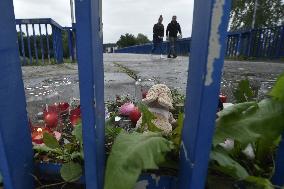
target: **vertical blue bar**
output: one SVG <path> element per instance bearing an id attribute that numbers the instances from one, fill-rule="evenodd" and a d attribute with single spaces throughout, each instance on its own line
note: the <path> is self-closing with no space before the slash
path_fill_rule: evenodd
<path id="1" fill-rule="evenodd" d="M 73 49 L 72 34 L 72 33 L 71 29 L 67 29 L 68 35 L 68 46 L 70 61 L 71 61 L 75 60 L 73 58 L 73 51 L 72 53 Z"/>
<path id="2" fill-rule="evenodd" d="M 220 87 L 221 74 L 224 61 L 225 49 L 225 40 L 227 35 L 227 31 L 231 2 L 230 0 L 194 0 L 194 15 L 193 24 L 191 54 L 189 66 L 187 89 L 187 94 L 185 110 L 185 117 L 181 147 L 181 157 L 179 179 L 179 189 L 203 189 L 206 181 L 209 156 L 211 149 L 211 145 L 214 132 L 217 106 Z"/>
<path id="3" fill-rule="evenodd" d="M 38 57 L 37 44 L 37 40 L 36 42 L 37 38 L 35 34 L 35 31 L 34 24 L 32 24 L 33 35 L 34 41 L 35 56 L 36 58 L 36 64 L 38 64 Z"/>
<path id="4" fill-rule="evenodd" d="M 97 145 L 97 160 L 98 184 L 99 188 L 103 188 L 105 167 L 105 115 L 104 92 L 104 76 L 103 53 L 103 35 L 102 12 L 102 0 L 92 0 L 92 9 L 91 14 L 94 19 L 94 32 L 93 30 L 94 36 L 93 44 L 94 74 L 95 89 L 96 117 L 96 123 Z"/>
<path id="5" fill-rule="evenodd" d="M 47 24 L 45 24 L 46 36 L 47 50 L 48 60 L 50 64 L 50 52 L 49 41 L 49 37 Z"/>
<path id="6" fill-rule="evenodd" d="M 284 155 L 284 137 L 283 139 L 284 133 L 282 136 L 282 140 L 278 149 L 277 156 L 275 160 L 276 163 L 275 168 L 275 173 L 272 179 L 273 184 L 279 186 L 284 186 Z"/>
<path id="7" fill-rule="evenodd" d="M 44 52 L 43 41 L 42 37 L 41 24 L 39 24 L 39 28 L 40 38 L 41 52 L 42 58 L 42 64 L 44 64 Z"/>
<path id="8" fill-rule="evenodd" d="M 237 50 L 236 55 L 239 56 L 240 56 L 241 52 L 241 47 L 242 43 L 241 45 L 242 39 L 242 33 L 240 33 L 239 35 L 238 33 L 237 41 L 238 39 L 237 44 Z"/>
<path id="9" fill-rule="evenodd" d="M 80 90 L 80 94 L 82 107 L 83 121 L 83 133 L 85 161 L 86 189 L 103 189 L 103 180 L 105 164 L 104 139 L 104 111 L 104 80 L 102 36 L 101 0 L 84 0 L 86 1 L 77 0 L 75 1 L 76 19 L 77 20 L 76 27 L 77 49 L 77 56 L 79 68 Z"/>
<path id="10" fill-rule="evenodd" d="M 58 41 L 57 36 L 57 28 L 56 27 L 52 25 L 52 31 L 53 45 L 53 52 L 54 56 L 53 54 L 55 62 L 57 62 L 57 57 L 58 59 L 57 52 L 57 39 Z"/>
<path id="11" fill-rule="evenodd" d="M 273 43 L 273 56 L 271 57 L 276 58 L 277 56 L 277 49 L 278 51 L 277 46 L 279 39 L 279 31 L 280 33 L 279 29 L 280 31 L 279 27 L 276 27 L 275 29 Z"/>
<path id="12" fill-rule="evenodd" d="M 5 189 L 31 189 L 34 187 L 32 173 L 33 175 L 33 155 L 30 131 L 29 128 L 26 107 L 24 88 L 20 63 L 17 39 L 17 34 L 15 24 L 15 18 L 14 14 L 13 1 L 9 0 L 0 0 L 0 10 L 1 14 L 0 19 L 0 65 L 1 67 L 0 72 L 1 76 L 0 83 L 0 131 L 0 167 L 4 182 Z"/>
<path id="13" fill-rule="evenodd" d="M 28 50 L 29 54 L 30 64 L 32 64 L 32 54 L 31 49 L 30 38 L 29 33 L 28 24 L 25 25 L 26 27 L 27 40 L 28 44 Z"/>
<path id="14" fill-rule="evenodd" d="M 62 34 L 62 30 L 58 28 L 57 31 L 58 38 L 57 43 L 57 54 L 58 56 L 57 63 L 62 63 L 63 61 L 63 43 Z"/>
<path id="15" fill-rule="evenodd" d="M 282 49 L 284 41 L 284 26 L 281 27 L 279 27 L 280 33 L 280 35 L 277 47 L 277 53 L 276 58 L 280 58 L 281 56 L 281 49 L 283 53 L 283 49 Z"/>
<path id="16" fill-rule="evenodd" d="M 261 52 L 263 42 L 261 41 L 263 41 L 262 38 L 263 31 L 260 29 L 258 30 L 257 31 L 258 35 L 257 36 L 258 38 L 257 39 L 256 46 L 257 44 L 256 57 L 258 57 L 260 56 L 260 52 Z"/>
<path id="17" fill-rule="evenodd" d="M 20 23 L 19 28 L 20 30 L 21 44 L 22 49 L 20 50 L 22 50 L 23 62 L 25 65 L 26 63 L 25 48 L 24 40 L 23 37 L 22 26 Z"/>

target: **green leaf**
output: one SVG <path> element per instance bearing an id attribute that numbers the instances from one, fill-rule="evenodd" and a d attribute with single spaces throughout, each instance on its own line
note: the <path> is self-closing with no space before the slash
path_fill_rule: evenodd
<path id="1" fill-rule="evenodd" d="M 61 177 L 65 180 L 63 181 L 69 182 L 73 182 L 77 180 L 82 176 L 82 171 L 83 173 L 81 165 L 79 163 L 69 162 L 64 164 L 63 164 L 60 171 L 61 175 Z"/>
<path id="2" fill-rule="evenodd" d="M 83 153 L 79 152 L 73 152 L 70 156 L 72 160 L 76 159 L 80 158 L 79 159 L 83 160 Z"/>
<path id="3" fill-rule="evenodd" d="M 106 172 L 105 179 L 105 185 L 104 189 L 133 189 L 138 178 L 142 170 L 153 169 L 158 169 L 159 164 L 165 161 L 165 155 L 173 149 L 173 144 L 169 141 L 162 137 L 160 133 L 154 133 L 150 132 L 141 134 L 139 133 L 134 133 L 128 134 L 122 131 L 118 136 L 112 148 L 112 150 L 107 162 Z"/>
<path id="4" fill-rule="evenodd" d="M 274 189 L 274 188 L 271 182 L 267 179 L 259 177 L 250 176 L 245 179 L 246 182 L 251 184 L 253 185 L 252 188 L 267 189 Z"/>
<path id="5" fill-rule="evenodd" d="M 77 124 L 79 125 L 76 125 L 72 133 L 80 143 L 81 144 L 83 144 L 82 129 L 82 124 Z"/>
<path id="6" fill-rule="evenodd" d="M 114 127 L 110 126 L 106 126 L 105 131 L 106 138 L 107 137 L 115 139 L 120 133 L 123 129 L 121 128 Z"/>
<path id="7" fill-rule="evenodd" d="M 270 97 L 271 95 L 274 99 L 284 102 L 284 74 L 283 74 L 277 79 L 279 80 L 277 80 L 275 85 L 270 93 Z"/>
<path id="8" fill-rule="evenodd" d="M 238 103 L 251 101 L 253 99 L 254 95 L 254 93 L 250 86 L 249 81 L 249 80 L 245 79 L 247 80 L 243 80 L 239 82 L 238 87 L 234 92 L 234 96 L 237 102 Z"/>
<path id="9" fill-rule="evenodd" d="M 217 169 L 220 171 L 237 179 L 244 179 L 249 176 L 249 175 L 245 168 L 243 167 L 237 162 L 230 157 L 227 153 L 220 151 L 214 150 L 216 151 L 212 151 L 210 155 L 210 159 L 216 161 L 220 167 Z"/>
<path id="10" fill-rule="evenodd" d="M 147 106 L 141 103 L 141 104 L 138 105 L 139 109 L 143 116 L 142 117 L 142 124 L 141 126 L 142 132 L 146 129 L 143 129 L 147 126 L 149 131 L 156 132 L 161 132 L 162 130 L 156 127 L 155 124 L 152 123 L 152 121 L 156 119 L 156 118 L 153 113 L 148 110 Z"/>
<path id="11" fill-rule="evenodd" d="M 171 139 L 174 144 L 178 147 L 179 147 L 181 143 L 182 131 L 183 127 L 184 115 L 183 113 L 179 113 L 177 123 L 178 126 L 173 130 Z"/>
<path id="12" fill-rule="evenodd" d="M 60 146 L 57 140 L 53 135 L 46 132 L 43 134 L 43 140 L 45 145 L 50 148 L 53 149 L 60 148 Z"/>
<path id="13" fill-rule="evenodd" d="M 256 142 L 260 138 L 271 140 L 278 138 L 284 131 L 284 104 L 274 100 L 270 99 L 266 99 L 258 103 L 252 102 L 238 104 L 227 108 L 218 114 L 219 116 L 216 122 L 216 128 L 213 143 L 215 146 L 225 141 L 225 139 L 229 138 L 237 141 L 244 145 L 250 143 Z"/>

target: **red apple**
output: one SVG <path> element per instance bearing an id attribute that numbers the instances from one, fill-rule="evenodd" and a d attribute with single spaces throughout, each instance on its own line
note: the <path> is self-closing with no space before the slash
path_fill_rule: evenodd
<path id="1" fill-rule="evenodd" d="M 58 107 L 61 113 L 62 112 L 63 113 L 68 111 L 69 107 L 70 107 L 69 103 L 65 102 L 60 102 L 58 106 Z"/>
<path id="2" fill-rule="evenodd" d="M 129 119 L 133 122 L 132 123 L 136 124 L 139 119 L 140 119 L 141 115 L 141 114 L 138 108 L 136 107 L 135 106 L 134 110 L 131 111 L 129 115 Z"/>
<path id="3" fill-rule="evenodd" d="M 70 115 L 76 115 L 80 116 L 81 114 L 80 106 L 76 107 L 78 108 L 73 109 L 70 111 Z"/>
<path id="4" fill-rule="evenodd" d="M 46 125 L 46 127 L 51 128 L 55 128 L 57 126 L 58 122 L 58 113 L 54 112 L 46 112 L 44 116 L 44 120 Z"/>
<path id="5" fill-rule="evenodd" d="M 227 96 L 226 95 L 220 94 L 219 97 L 222 103 L 226 103 L 227 101 Z"/>
<path id="6" fill-rule="evenodd" d="M 76 115 L 72 115 L 72 117 L 70 114 L 70 120 L 71 124 L 75 127 L 76 125 L 80 123 L 81 119 L 81 116 Z"/>

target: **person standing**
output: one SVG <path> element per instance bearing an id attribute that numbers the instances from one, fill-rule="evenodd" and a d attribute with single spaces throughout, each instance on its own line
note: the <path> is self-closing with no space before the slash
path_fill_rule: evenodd
<path id="1" fill-rule="evenodd" d="M 153 28 L 153 47 L 151 52 L 152 54 L 158 49 L 159 49 L 161 54 L 161 58 L 163 57 L 162 54 L 163 54 L 162 45 L 164 34 L 164 25 L 162 24 L 163 20 L 163 18 L 161 14 L 158 20 L 158 23 L 155 24 Z"/>
<path id="2" fill-rule="evenodd" d="M 182 37 L 182 35 L 181 28 L 178 22 L 177 23 L 177 18 L 178 17 L 174 16 L 172 17 L 172 21 L 168 24 L 166 32 L 167 40 L 169 40 L 170 46 L 168 54 L 168 58 L 172 58 L 171 56 L 172 54 L 174 59 L 175 58 L 177 57 L 176 52 L 176 47 L 177 35 L 179 32 L 181 39 Z"/>

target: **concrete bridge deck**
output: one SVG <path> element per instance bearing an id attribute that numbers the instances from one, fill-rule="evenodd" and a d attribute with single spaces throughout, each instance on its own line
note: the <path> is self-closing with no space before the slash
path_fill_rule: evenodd
<path id="1" fill-rule="evenodd" d="M 132 98 L 135 94 L 135 80 L 121 70 L 121 67 L 126 68 L 137 76 L 142 79 L 152 79 L 159 83 L 166 83 L 169 87 L 177 89 L 185 94 L 187 78 L 188 57 L 179 57 L 176 59 L 162 59 L 158 56 L 129 54 L 104 54 L 105 80 L 105 100 L 113 100 L 116 95 L 122 95 L 129 94 Z M 28 66 L 22 67 L 28 107 L 28 112 L 33 115 L 40 110 L 47 103 L 51 103 L 61 101 L 68 101 L 73 97 L 79 98 L 78 75 L 77 64 L 67 64 L 40 66 Z M 278 75 L 284 71 L 284 63 L 254 62 L 226 61 L 224 67 L 222 83 L 222 91 L 228 95 L 230 100 L 233 100 L 232 96 L 232 92 L 238 80 L 249 78 L 252 82 L 253 86 L 261 89 L 260 98 L 270 89 Z"/>

